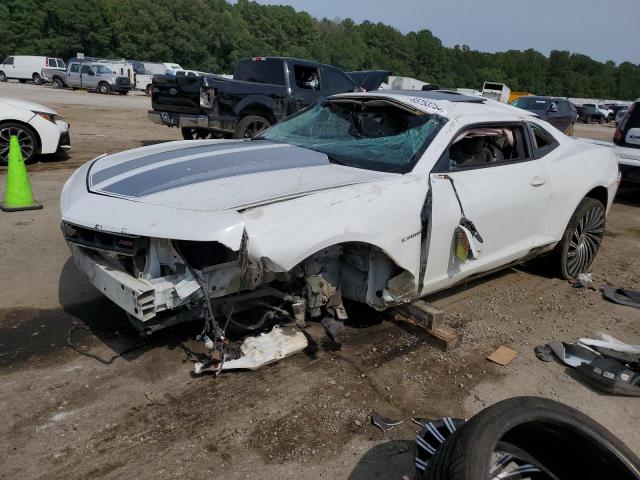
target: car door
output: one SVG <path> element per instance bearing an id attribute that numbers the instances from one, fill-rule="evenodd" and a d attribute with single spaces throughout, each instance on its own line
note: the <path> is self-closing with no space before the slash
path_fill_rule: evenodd
<path id="1" fill-rule="evenodd" d="M 422 257 L 426 259 L 423 278 L 423 294 L 448 287 L 471 275 L 489 271 L 523 258 L 542 241 L 540 233 L 546 227 L 550 204 L 548 179 L 544 165 L 533 157 L 531 144 L 527 127 L 522 123 L 511 124 L 485 123 L 461 130 L 456 135 L 452 143 L 445 151 L 429 177 L 430 190 L 428 231 Z M 451 159 L 457 140 L 470 133 L 474 129 L 486 130 L 499 129 L 509 129 L 513 138 L 512 153 L 489 163 L 459 163 Z M 462 216 L 472 223 L 480 237 L 471 239 L 472 249 L 477 248 L 475 258 L 462 261 L 456 255 L 459 228 Z"/>
<path id="2" fill-rule="evenodd" d="M 80 64 L 78 63 L 71 63 L 68 70 L 67 77 L 67 84 L 71 87 L 81 87 Z"/>
<path id="3" fill-rule="evenodd" d="M 81 68 L 81 83 L 83 88 L 92 89 L 97 88 L 97 78 L 95 72 L 90 65 L 84 64 Z"/>
<path id="4" fill-rule="evenodd" d="M 322 95 L 321 90 L 320 70 L 317 66 L 293 62 L 289 65 L 290 77 L 290 82 L 296 110 L 299 110 L 313 103 Z"/>
<path id="5" fill-rule="evenodd" d="M 562 101 L 552 101 L 548 109 L 547 116 L 547 121 L 554 126 L 560 130 L 564 131 L 568 128 L 570 123 L 569 112 L 563 105 Z"/>
<path id="6" fill-rule="evenodd" d="M 5 61 L 3 65 L 3 70 L 7 78 L 16 78 L 15 75 L 15 58 L 13 57 L 8 57 Z"/>

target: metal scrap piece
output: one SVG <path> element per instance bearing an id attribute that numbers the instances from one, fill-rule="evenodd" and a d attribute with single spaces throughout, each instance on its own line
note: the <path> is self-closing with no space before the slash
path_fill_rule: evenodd
<path id="1" fill-rule="evenodd" d="M 374 412 L 372 412 L 371 416 L 372 424 L 380 428 L 384 432 L 390 431 L 393 427 L 402 424 L 404 420 L 395 420 L 383 417 Z"/>

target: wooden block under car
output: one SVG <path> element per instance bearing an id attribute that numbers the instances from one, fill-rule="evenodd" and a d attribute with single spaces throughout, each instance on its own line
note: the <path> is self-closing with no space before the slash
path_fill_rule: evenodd
<path id="1" fill-rule="evenodd" d="M 410 318 L 425 327 L 432 330 L 442 326 L 444 322 L 444 312 L 432 305 L 424 301 L 420 300 L 415 302 L 399 306 L 394 310 Z"/>
<path id="2" fill-rule="evenodd" d="M 456 330 L 448 326 L 442 325 L 432 329 L 428 328 L 423 324 L 404 314 L 395 311 L 389 317 L 389 319 L 406 327 L 407 330 L 416 335 L 419 335 L 432 345 L 444 351 L 450 351 L 459 345 L 461 337 L 460 333 Z"/>

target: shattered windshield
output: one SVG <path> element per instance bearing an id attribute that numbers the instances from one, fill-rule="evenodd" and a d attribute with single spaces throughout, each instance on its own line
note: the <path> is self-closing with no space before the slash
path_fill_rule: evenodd
<path id="1" fill-rule="evenodd" d="M 410 171 L 426 148 L 447 121 L 444 117 L 434 114 L 419 113 L 388 100 L 382 99 L 338 99 L 319 101 L 311 107 L 266 130 L 259 138 L 290 144 L 325 153 L 331 162 L 354 167 L 380 171 L 404 173 Z"/>

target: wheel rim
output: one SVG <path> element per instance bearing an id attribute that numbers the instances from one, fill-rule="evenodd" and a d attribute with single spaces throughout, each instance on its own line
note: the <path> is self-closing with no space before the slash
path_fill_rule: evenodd
<path id="1" fill-rule="evenodd" d="M 248 138 L 252 138 L 268 128 L 269 124 L 265 122 L 260 120 L 256 120 L 248 124 L 243 134 L 243 138 L 247 139 Z"/>
<path id="2" fill-rule="evenodd" d="M 595 206 L 588 209 L 577 224 L 571 234 L 569 246 L 567 254 L 567 272 L 571 277 L 575 277 L 579 274 L 585 272 L 590 266 L 594 259 L 603 238 L 605 218 L 603 208 L 599 206 Z"/>
<path id="3" fill-rule="evenodd" d="M 6 163 L 8 159 L 10 142 L 11 136 L 17 136 L 23 158 L 26 161 L 32 156 L 36 148 L 34 138 L 25 130 L 19 127 L 0 127 L 0 159 Z"/>
<path id="4" fill-rule="evenodd" d="M 104 85 L 103 84 L 100 88 L 100 90 L 102 94 L 106 94 L 107 92 L 107 87 Z"/>

